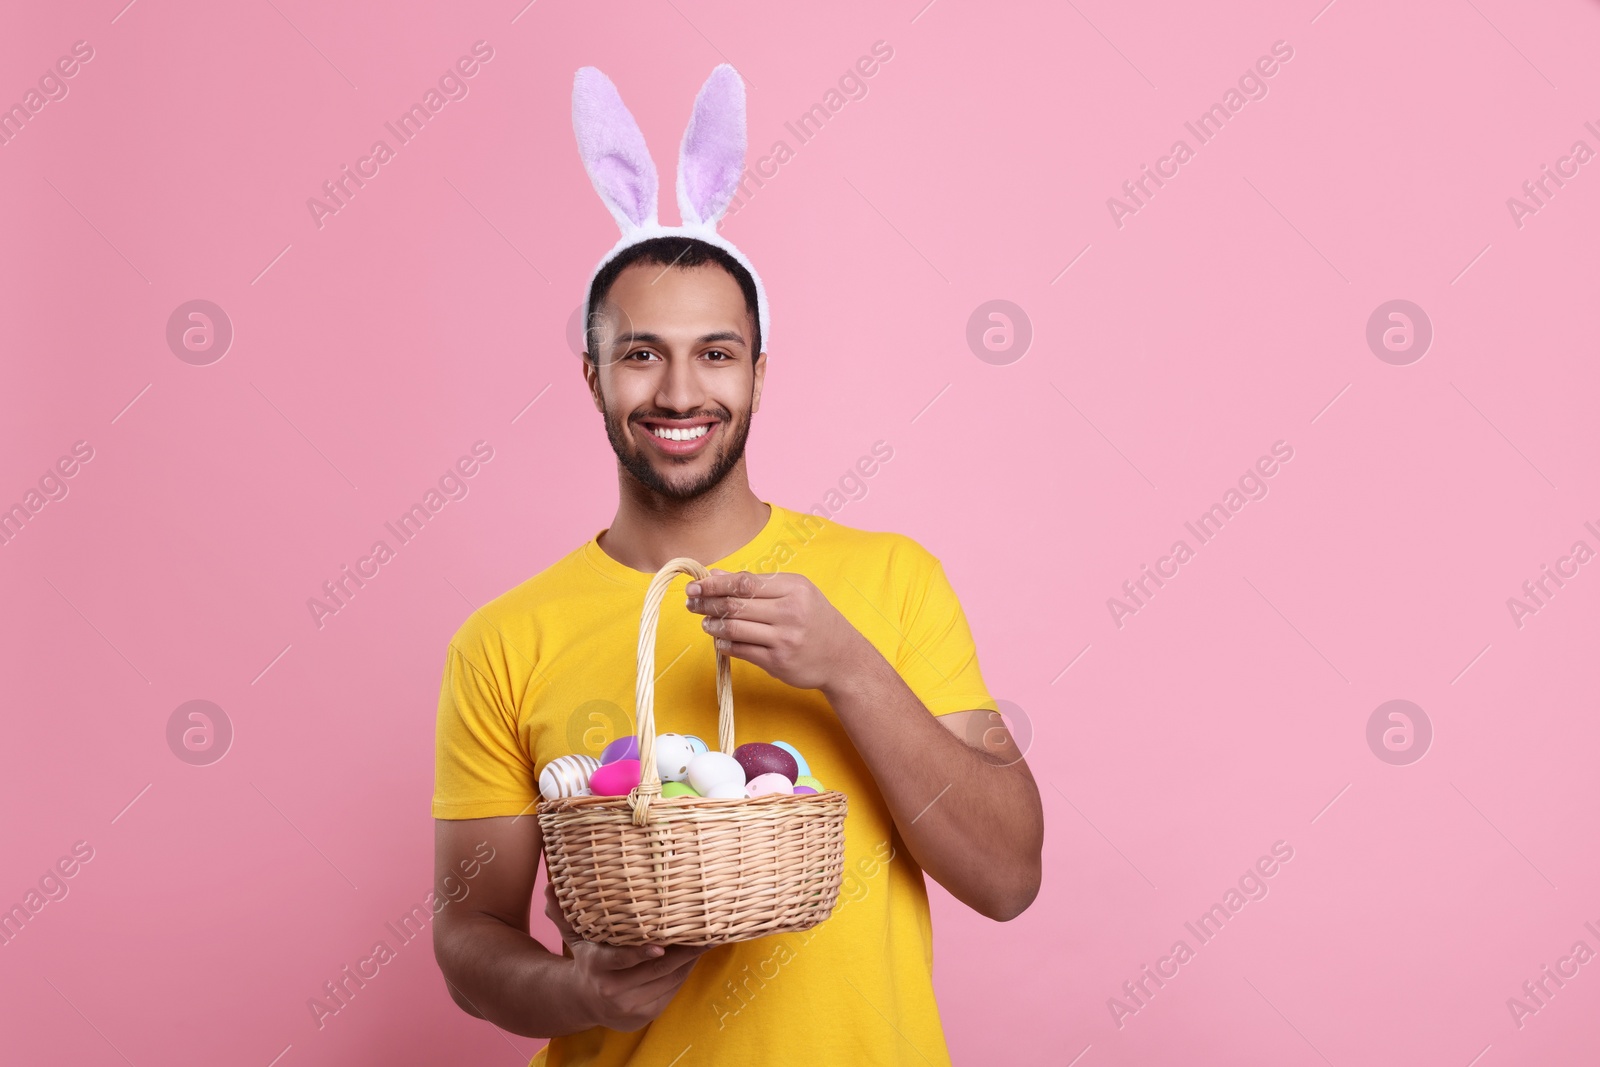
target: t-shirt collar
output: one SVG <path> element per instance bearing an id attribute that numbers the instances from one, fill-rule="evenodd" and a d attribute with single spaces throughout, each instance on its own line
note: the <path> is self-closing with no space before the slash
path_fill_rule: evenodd
<path id="1" fill-rule="evenodd" d="M 605 577 L 644 589 L 654 577 L 655 572 L 645 572 L 626 565 L 610 556 L 598 543 L 598 538 L 607 531 L 609 526 L 596 532 L 582 548 L 583 555 L 594 568 Z M 761 501 L 771 509 L 767 522 L 752 539 L 720 559 L 708 562 L 701 561 L 709 570 L 714 568 L 729 571 L 743 569 L 733 561 L 748 560 L 755 550 L 773 540 L 784 520 L 785 509 L 768 501 Z"/>

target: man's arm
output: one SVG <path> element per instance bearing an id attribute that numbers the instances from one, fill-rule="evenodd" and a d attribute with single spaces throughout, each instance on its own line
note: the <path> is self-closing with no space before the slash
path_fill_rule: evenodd
<path id="1" fill-rule="evenodd" d="M 565 1035 L 600 1025 L 625 1032 L 639 1029 L 661 1013 L 687 977 L 704 947 L 609 946 L 578 940 L 556 911 L 553 916 L 572 955 L 556 955 L 530 936 L 528 916 L 543 841 L 537 819 L 531 815 L 458 820 L 436 819 L 435 869 L 436 895 L 446 896 L 444 878 L 453 875 L 459 882 L 462 864 L 482 861 L 476 847 L 486 841 L 493 848 L 492 861 L 482 864 L 466 895 L 447 904 L 434 918 L 433 941 L 436 959 L 455 1003 L 465 1011 L 518 1035 L 538 1038 Z"/>
<path id="2" fill-rule="evenodd" d="M 690 582 L 688 608 L 707 616 L 702 625 L 726 654 L 748 660 L 793 687 L 817 689 L 828 699 L 884 795 L 901 836 L 918 864 L 956 897 L 989 918 L 1004 922 L 1022 913 L 1037 896 L 1042 871 L 1043 813 L 1038 789 L 1014 742 L 1005 733 L 993 712 L 977 710 L 937 717 L 954 720 L 942 726 L 879 651 L 803 575 L 712 572 L 711 577 Z M 994 716 L 996 723 L 983 731 L 982 746 L 969 744 L 956 735 L 970 724 L 970 715 Z"/>
<path id="3" fill-rule="evenodd" d="M 857 660 L 840 668 L 835 680 L 820 686 L 873 775 L 889 806 L 900 835 L 918 864 L 955 897 L 993 920 L 1008 921 L 1027 909 L 1038 894 L 1042 870 L 1043 814 L 1038 788 L 1016 745 L 996 713 L 978 709 L 934 717 L 877 649 L 863 638 Z M 968 742 L 973 716 L 992 723 L 981 727 L 982 739 Z"/>

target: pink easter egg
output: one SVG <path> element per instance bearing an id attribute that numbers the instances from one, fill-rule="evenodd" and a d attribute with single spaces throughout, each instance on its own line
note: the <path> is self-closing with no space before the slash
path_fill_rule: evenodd
<path id="1" fill-rule="evenodd" d="M 627 735 L 616 739 L 604 748 L 599 761 L 602 766 L 624 759 L 639 759 L 638 738 L 633 735 Z"/>
<path id="2" fill-rule="evenodd" d="M 626 795 L 640 782 L 641 768 L 638 758 L 617 760 L 611 763 L 601 765 L 591 776 L 589 784 L 591 793 L 598 796 L 619 796 Z"/>
<path id="3" fill-rule="evenodd" d="M 793 782 L 786 776 L 779 772 L 769 772 L 757 776 L 748 782 L 745 788 L 745 795 L 752 798 L 772 794 L 789 794 L 794 792 Z"/>
<path id="4" fill-rule="evenodd" d="M 796 786 L 793 791 L 795 795 L 804 794 L 816 794 L 817 790 L 809 786 Z"/>

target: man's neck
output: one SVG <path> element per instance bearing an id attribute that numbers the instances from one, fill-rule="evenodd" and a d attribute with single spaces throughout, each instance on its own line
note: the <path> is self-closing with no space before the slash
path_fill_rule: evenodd
<path id="1" fill-rule="evenodd" d="M 720 560 L 754 539 L 770 518 L 770 507 L 750 490 L 741 465 L 711 491 L 689 501 L 674 500 L 648 489 L 624 472 L 621 477 L 618 512 L 610 527 L 600 536 L 598 544 L 610 557 L 636 570 L 653 574 L 670 560 L 684 555 L 706 564 Z"/>

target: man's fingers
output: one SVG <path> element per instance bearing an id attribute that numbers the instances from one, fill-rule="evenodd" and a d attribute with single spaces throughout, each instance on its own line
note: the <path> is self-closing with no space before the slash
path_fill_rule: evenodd
<path id="1" fill-rule="evenodd" d="M 649 945 L 629 946 L 614 946 L 596 942 L 579 942 L 589 946 L 599 967 L 610 970 L 622 970 L 648 964 L 652 973 L 664 975 L 672 973 L 717 946 L 697 946 L 681 945 L 665 946 L 665 951 L 659 956 L 651 954 Z"/>
<path id="2" fill-rule="evenodd" d="M 771 648 L 778 644 L 780 631 L 776 626 L 765 623 L 735 619 L 721 619 L 705 629 L 707 633 L 715 637 L 742 644 Z"/>
<path id="3" fill-rule="evenodd" d="M 688 596 L 732 596 L 756 598 L 772 598 L 784 595 L 785 587 L 795 576 L 778 573 L 770 575 L 756 574 L 747 571 L 733 572 L 721 572 L 713 571 L 708 577 L 695 579 L 686 587 L 693 590 Z"/>
<path id="4" fill-rule="evenodd" d="M 596 968 L 607 970 L 625 970 L 649 962 L 659 961 L 667 957 L 651 955 L 650 946 L 616 946 L 595 942 L 578 942 L 588 946 Z"/>
<path id="5" fill-rule="evenodd" d="M 561 909 L 553 887 L 553 883 L 546 882 L 546 905 L 545 912 L 547 916 L 557 928 L 559 933 L 565 941 L 571 942 L 579 939 L 574 929 L 566 919 Z"/>
<path id="6" fill-rule="evenodd" d="M 779 621 L 783 608 L 778 600 L 770 598 L 754 599 L 731 596 L 702 596 L 688 598 L 686 607 L 691 611 L 713 618 L 734 618 L 769 623 Z"/>
<path id="7" fill-rule="evenodd" d="M 643 1003 L 648 1006 L 644 1009 L 652 1014 L 658 1014 L 675 995 L 687 979 L 694 961 L 690 961 L 690 966 L 686 966 L 667 975 L 652 979 L 634 988 L 630 993 L 635 1003 Z"/>

